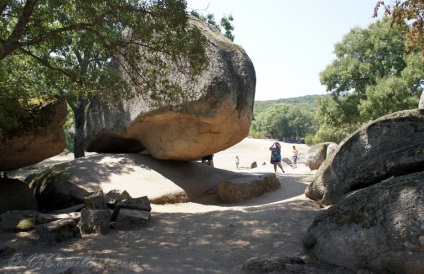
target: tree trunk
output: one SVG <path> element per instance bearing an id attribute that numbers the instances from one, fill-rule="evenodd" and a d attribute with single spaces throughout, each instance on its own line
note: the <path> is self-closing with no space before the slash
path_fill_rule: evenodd
<path id="1" fill-rule="evenodd" d="M 85 137 L 85 109 L 88 103 L 88 99 L 83 99 L 85 98 L 78 97 L 77 105 L 71 106 L 73 110 L 74 114 L 74 125 L 75 129 L 74 138 L 74 159 L 82 157 L 86 156 L 85 155 L 85 141 L 84 143 Z"/>

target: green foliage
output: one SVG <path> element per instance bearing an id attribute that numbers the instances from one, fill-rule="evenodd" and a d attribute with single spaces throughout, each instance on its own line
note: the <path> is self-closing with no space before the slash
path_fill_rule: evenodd
<path id="1" fill-rule="evenodd" d="M 0 3 L 0 91 L 0 108 L 1 128 L 8 127 L 12 129 L 23 125 L 19 122 L 45 101 L 57 99 L 66 100 L 74 112 L 80 112 L 75 122 L 81 126 L 76 128 L 76 135 L 84 136 L 80 129 L 84 124 L 84 116 L 85 107 L 92 98 L 113 104 L 136 95 L 151 97 L 159 107 L 189 97 L 193 92 L 181 88 L 176 77 L 172 77 L 172 68 L 176 67 L 191 79 L 195 79 L 206 67 L 208 62 L 204 48 L 206 41 L 199 29 L 188 24 L 188 15 L 186 11 L 186 0 L 160 0 L 129 1 L 113 0 L 67 1 L 11 0 Z"/>
<path id="2" fill-rule="evenodd" d="M 394 4 L 390 5 L 385 5 L 384 1 L 377 1 L 375 9 L 374 17 L 377 17 L 378 13 L 377 12 L 380 6 L 384 6 L 385 14 L 389 16 L 391 21 L 391 26 L 395 25 L 406 26 L 407 43 L 406 43 L 409 48 L 419 47 L 424 54 L 424 23 L 423 19 L 424 9 L 424 0 L 406 0 L 404 1 L 390 1 Z"/>
<path id="3" fill-rule="evenodd" d="M 223 31 L 223 33 L 226 37 L 232 41 L 234 41 L 235 37 L 233 33 L 234 29 L 232 22 L 234 19 L 232 15 L 228 15 L 228 16 L 224 15 L 221 19 L 219 25 L 216 21 L 214 14 L 210 13 L 206 14 L 208 15 L 203 15 L 201 14 L 197 11 L 193 10 L 192 12 L 191 10 L 191 15 L 196 17 L 205 22 L 215 27 L 221 32 Z M 224 30 L 221 29 L 223 28 Z"/>
<path id="4" fill-rule="evenodd" d="M 315 96 L 307 96 L 303 97 L 285 99 L 266 101 L 256 101 L 254 108 L 254 120 L 252 123 L 251 131 L 257 135 L 267 136 L 273 138 L 282 140 L 295 139 L 298 137 L 302 137 L 310 133 L 312 134 L 316 132 L 317 127 L 314 119 L 315 111 L 318 105 L 315 101 Z"/>
<path id="5" fill-rule="evenodd" d="M 341 42 L 336 44 L 334 52 L 337 58 L 320 74 L 321 83 L 327 86 L 327 90 L 336 96 L 343 95 L 348 95 L 353 93 L 361 97 L 364 97 L 367 86 L 376 84 L 377 80 L 392 75 L 399 76 L 401 72 L 406 66 L 405 58 L 406 50 L 402 29 L 398 28 L 389 28 L 389 21 L 385 19 L 369 26 L 368 29 L 354 28 L 343 38 Z"/>
<path id="6" fill-rule="evenodd" d="M 363 124 L 387 114 L 402 110 L 416 108 L 418 98 L 422 91 L 424 60 L 423 56 L 416 52 L 408 52 L 405 43 L 404 28 L 399 26 L 390 27 L 389 19 L 385 18 L 365 29 L 357 28 L 352 29 L 335 48 L 336 59 L 320 74 L 321 83 L 327 86 L 327 90 L 331 95 L 320 99 L 316 119 L 320 127 L 314 138 L 314 142 L 332 141 L 339 142 Z"/>
<path id="7" fill-rule="evenodd" d="M 316 144 L 324 142 L 331 142 L 340 143 L 347 136 L 355 130 L 353 128 L 345 127 L 333 127 L 326 125 L 320 125 L 319 129 L 316 133 L 312 140 L 313 143 Z"/>
<path id="8" fill-rule="evenodd" d="M 307 134 L 309 135 L 305 136 L 304 141 L 305 139 L 305 144 L 308 144 L 306 145 L 311 146 L 315 144 L 313 141 L 314 135 L 312 134 Z"/>
<path id="9" fill-rule="evenodd" d="M 233 34 L 234 27 L 231 23 L 234 19 L 232 15 L 226 16 L 224 15 L 221 19 L 220 25 L 221 23 L 221 25 L 224 29 L 225 30 L 224 35 L 232 41 L 234 41 L 235 36 Z"/>
<path id="10" fill-rule="evenodd" d="M 312 110 L 316 110 L 318 107 L 318 101 L 316 100 L 317 96 L 313 95 L 307 95 L 307 96 L 288 98 L 275 100 L 259 101 L 255 101 L 254 108 L 254 112 L 255 116 L 262 112 L 266 111 L 268 108 L 276 104 L 284 103 L 289 105 L 293 105 L 299 108 L 303 108 L 305 109 L 309 108 Z"/>
<path id="11" fill-rule="evenodd" d="M 73 151 L 74 149 L 74 142 L 73 137 L 71 133 L 71 130 L 74 122 L 74 118 L 73 113 L 71 108 L 68 103 L 67 108 L 67 116 L 66 121 L 63 127 L 64 129 L 65 134 L 66 138 L 66 149 L 69 151 Z"/>
<path id="12" fill-rule="evenodd" d="M 175 94 L 176 90 L 181 93 L 175 82 L 169 81 L 164 84 L 163 79 L 169 71 L 170 63 L 180 65 L 184 63 L 186 70 L 193 76 L 201 72 L 207 64 L 204 48 L 206 41 L 197 28 L 189 26 L 185 0 L 166 0 L 122 1 L 118 0 L 64 1 L 11 0 L 0 3 L 0 70 L 2 77 L 0 81 L 0 88 L 24 100 L 42 95 L 54 97 L 59 89 L 63 95 L 65 89 L 68 94 L 68 98 L 87 97 L 92 93 L 111 101 L 130 94 L 127 82 L 136 87 L 134 90 L 141 93 L 148 87 L 156 94 L 165 94 L 169 90 Z M 119 63 L 125 70 L 125 82 L 117 68 Z M 30 83 L 44 83 L 44 87 L 34 86 Z M 16 81 L 27 84 L 15 85 Z"/>
<path id="13" fill-rule="evenodd" d="M 249 134 L 250 137 L 257 139 L 264 139 L 268 138 L 267 133 L 265 132 L 259 132 L 252 129 L 250 129 Z"/>

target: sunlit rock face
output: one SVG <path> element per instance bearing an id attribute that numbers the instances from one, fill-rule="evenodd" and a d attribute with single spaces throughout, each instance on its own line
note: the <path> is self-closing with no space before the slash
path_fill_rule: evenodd
<path id="1" fill-rule="evenodd" d="M 331 205 L 337 203 L 343 195 L 355 190 L 368 187 L 392 176 L 398 176 L 420 171 L 424 171 L 424 110 L 415 109 L 396 112 L 382 117 L 373 121 L 359 129 L 341 143 L 330 157 L 326 159 L 318 170 L 312 183 L 307 187 L 305 194 L 308 198 L 318 201 L 326 205 Z"/>
<path id="2" fill-rule="evenodd" d="M 121 107 L 109 107 L 99 104 L 92 104 L 89 109 L 86 127 L 86 138 L 87 150 L 98 152 L 139 152 L 146 148 L 155 159 L 188 160 L 193 160 L 228 148 L 239 142 L 248 135 L 252 119 L 256 80 L 255 70 L 251 61 L 245 51 L 222 35 L 200 21 L 193 20 L 190 22 L 199 28 L 208 41 L 206 50 L 209 61 L 207 69 L 198 77 L 193 80 L 174 66 L 173 76 L 190 96 L 185 100 L 176 100 L 165 106 L 153 107 L 151 99 L 147 98 L 137 97 L 131 100 L 123 101 Z"/>
<path id="3" fill-rule="evenodd" d="M 35 164 L 43 160 L 57 155 L 64 150 L 66 143 L 66 139 L 63 126 L 66 121 L 66 101 L 49 104 L 34 112 L 27 118 L 13 122 L 16 126 L 6 130 L 0 128 L 0 171 L 8 171 L 17 169 Z"/>

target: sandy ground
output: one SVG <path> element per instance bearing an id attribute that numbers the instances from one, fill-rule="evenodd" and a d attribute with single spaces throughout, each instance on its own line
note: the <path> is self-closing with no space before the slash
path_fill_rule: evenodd
<path id="1" fill-rule="evenodd" d="M 129 231 L 112 230 L 106 235 L 83 235 L 81 239 L 70 240 L 53 246 L 43 242 L 33 233 L 20 233 L 13 235 L 0 234 L 0 242 L 15 248 L 17 252 L 14 256 L 0 259 L 0 269 L 2 273 L 59 273 L 68 269 L 72 266 L 78 266 L 76 272 L 93 271 L 100 273 L 163 273 L 244 273 L 241 267 L 245 261 L 253 257 L 303 257 L 307 262 L 313 263 L 302 248 L 301 240 L 315 216 L 323 210 L 319 205 L 303 196 L 305 188 L 312 180 L 315 172 L 301 164 L 297 169 L 284 165 L 286 173 L 276 172 L 282 186 L 277 190 L 241 203 L 233 204 L 223 204 L 215 193 L 192 202 L 162 205 L 152 205 L 151 221 L 147 227 Z M 268 149 L 274 141 L 247 138 L 238 144 L 226 150 L 215 154 L 214 161 L 215 167 L 236 172 L 263 173 L 275 172 L 269 163 L 270 153 Z M 55 163 L 71 160 L 72 155 L 54 157 L 39 164 L 38 168 Z M 293 144 L 281 143 L 283 156 L 290 158 Z M 325 265 L 321 270 L 314 273 L 344 273 Z M 301 155 L 307 152 L 308 146 L 295 144 Z M 235 159 L 237 155 L 240 159 L 240 170 L 236 170 Z M 251 162 L 257 162 L 258 168 L 250 169 Z"/>

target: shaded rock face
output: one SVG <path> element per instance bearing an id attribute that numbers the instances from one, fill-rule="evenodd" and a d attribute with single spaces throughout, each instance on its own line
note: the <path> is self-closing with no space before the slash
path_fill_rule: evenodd
<path id="1" fill-rule="evenodd" d="M 20 121 L 16 123 L 17 127 L 9 132 L 0 131 L 0 171 L 9 171 L 35 164 L 43 160 L 57 155 L 63 151 L 66 144 L 66 140 L 63 126 L 66 121 L 66 102 L 58 102 L 44 107 L 24 121 Z"/>
<path id="2" fill-rule="evenodd" d="M 355 271 L 365 268 L 380 273 L 424 273 L 424 172 L 418 172 L 403 176 L 391 178 L 369 187 L 350 193 L 322 214 L 316 217 L 303 241 L 304 246 L 310 249 L 318 260 L 334 265 L 345 267 Z"/>
<path id="3" fill-rule="evenodd" d="M 325 143 L 320 143 L 313 146 L 309 149 L 306 158 L 306 163 L 311 170 L 317 170 L 329 155 L 330 155 L 334 152 L 337 147 L 337 143 L 327 142 L 323 142 Z"/>
<path id="4" fill-rule="evenodd" d="M 398 112 L 382 117 L 366 125 L 352 134 L 341 143 L 336 150 L 323 164 L 319 169 L 313 181 L 307 188 L 305 192 L 306 196 L 327 205 L 334 204 L 345 194 L 353 190 L 362 188 L 379 182 L 391 176 L 398 176 L 424 170 L 424 152 L 423 148 L 424 132 L 424 110 L 417 109 Z"/>
<path id="5" fill-rule="evenodd" d="M 204 195 L 207 190 L 216 190 L 220 181 L 248 177 L 254 179 L 249 175 L 213 168 L 201 163 L 195 162 L 169 161 L 160 161 L 153 159 L 150 155 L 132 154 L 97 154 L 56 165 L 40 173 L 30 177 L 28 182 L 31 189 L 35 194 L 40 211 L 55 211 L 83 203 L 87 194 L 101 190 L 106 193 L 112 190 L 122 191 L 126 190 L 129 196 L 136 197 L 148 196 L 151 203 L 173 203 L 191 201 Z"/>
<path id="6" fill-rule="evenodd" d="M 37 205 L 34 193 L 32 192 L 27 184 L 21 181 L 14 179 L 0 179 L 0 214 L 4 213 L 8 211 L 17 210 L 37 210 Z"/>
<path id="7" fill-rule="evenodd" d="M 30 177 L 28 183 L 36 198 L 39 210 L 43 212 L 48 212 L 67 208 L 84 203 L 84 197 L 93 191 L 86 190 L 78 185 L 73 183 L 68 172 L 63 172 L 60 168 L 68 166 L 64 163 L 48 169 L 37 175 Z"/>
<path id="8" fill-rule="evenodd" d="M 135 152 L 146 148 L 155 159 L 184 160 L 194 160 L 225 149 L 239 142 L 246 137 L 249 131 L 252 119 L 256 80 L 255 70 L 251 61 L 243 49 L 220 34 L 205 26 L 203 22 L 193 20 L 192 24 L 196 25 L 208 40 L 206 51 L 209 58 L 208 68 L 198 77 L 193 81 L 177 68 L 173 68 L 175 76 L 183 90 L 193 90 L 190 99 L 173 104 L 169 104 L 164 108 L 158 108 L 151 106 L 152 100 L 139 97 L 123 102 L 121 107 L 109 107 L 99 104 L 92 104 L 88 112 L 86 127 L 86 142 L 88 151 L 101 152 Z"/>

